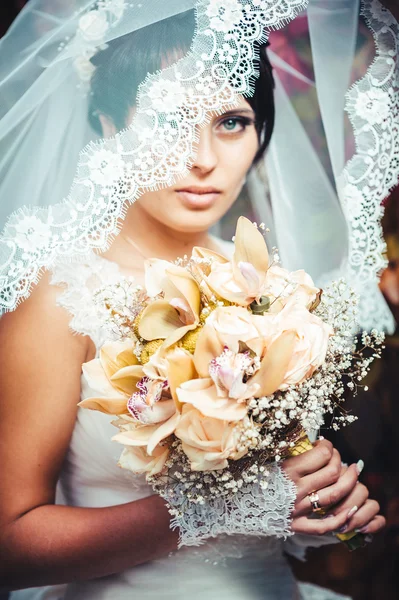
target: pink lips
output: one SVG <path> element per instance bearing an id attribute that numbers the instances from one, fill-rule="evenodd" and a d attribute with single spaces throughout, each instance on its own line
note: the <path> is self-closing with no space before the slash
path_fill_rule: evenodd
<path id="1" fill-rule="evenodd" d="M 200 210 L 204 210 L 209 208 L 216 202 L 220 195 L 220 191 L 215 188 L 209 187 L 202 187 L 193 186 L 186 188 L 177 190 L 177 193 L 182 202 L 187 208 Z"/>

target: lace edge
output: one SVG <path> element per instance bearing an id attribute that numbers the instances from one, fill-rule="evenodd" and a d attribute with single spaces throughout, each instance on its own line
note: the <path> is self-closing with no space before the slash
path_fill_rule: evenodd
<path id="1" fill-rule="evenodd" d="M 170 527 L 174 532 L 177 528 L 179 532 L 178 550 L 186 546 L 198 546 L 202 545 L 211 538 L 215 538 L 221 535 L 249 535 L 257 537 L 274 537 L 285 540 L 295 535 L 291 530 L 292 516 L 297 495 L 297 488 L 295 484 L 278 465 L 273 465 L 270 476 L 276 483 L 282 483 L 284 502 L 280 507 L 282 514 L 274 515 L 283 523 L 273 529 L 265 529 L 265 515 L 260 515 L 255 528 L 253 518 L 249 518 L 245 524 L 245 515 L 239 514 L 237 520 L 233 519 L 240 507 L 238 502 L 236 503 L 234 498 L 227 500 L 220 498 L 221 504 L 215 509 L 214 505 L 211 511 L 214 515 L 218 513 L 220 518 L 213 522 L 209 521 L 201 531 L 195 525 L 195 519 L 198 515 L 198 511 L 194 514 L 192 523 L 187 522 L 188 511 L 184 511 L 184 518 L 175 515 L 172 507 L 168 505 L 172 510 L 172 518 L 170 522 Z M 270 484 L 263 494 L 266 505 Z M 269 499 L 270 505 L 275 503 Z M 189 525 L 193 525 L 191 532 Z M 267 511 L 267 504 L 264 509 Z"/>

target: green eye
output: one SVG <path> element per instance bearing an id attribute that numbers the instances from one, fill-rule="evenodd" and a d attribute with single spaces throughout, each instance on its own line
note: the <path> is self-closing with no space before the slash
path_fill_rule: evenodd
<path id="1" fill-rule="evenodd" d="M 235 128 L 237 124 L 237 119 L 231 119 L 233 118 L 226 120 L 223 124 L 226 130 L 229 131 L 233 131 Z"/>

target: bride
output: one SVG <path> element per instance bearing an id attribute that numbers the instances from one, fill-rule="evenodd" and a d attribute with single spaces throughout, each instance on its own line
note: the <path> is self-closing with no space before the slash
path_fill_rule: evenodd
<path id="1" fill-rule="evenodd" d="M 120 232 L 109 247 L 64 259 L 60 255 L 46 270 L 28 299 L 0 320 L 0 377 L 2 384 L 0 433 L 1 491 L 0 578 L 3 588 L 13 591 L 12 600 L 35 599 L 178 598 L 236 600 L 314 598 L 326 599 L 339 597 L 329 591 L 296 582 L 283 552 L 303 557 L 303 547 L 336 542 L 333 533 L 360 530 L 368 536 L 385 526 L 378 506 L 359 479 L 363 462 L 343 467 L 338 450 L 321 437 L 310 452 L 284 461 L 275 471 L 261 508 L 272 511 L 271 495 L 278 492 L 282 499 L 276 525 L 254 537 L 245 534 L 229 536 L 226 530 L 213 538 L 214 524 L 209 514 L 209 540 L 202 546 L 177 549 L 179 532 L 170 530 L 170 515 L 161 498 L 153 494 L 142 476 L 129 477 L 117 465 L 119 449 L 110 439 L 115 432 L 109 417 L 76 408 L 79 400 L 92 395 L 81 366 L 95 357 L 106 336 L 95 300 L 95 290 L 129 276 L 143 284 L 144 261 L 153 256 L 171 261 L 190 253 L 194 246 L 202 246 L 229 256 L 232 245 L 209 233 L 236 201 L 249 171 L 264 154 L 272 134 L 274 120 L 273 77 L 264 43 L 258 45 L 260 67 L 253 97 L 238 96 L 236 103 L 210 112 L 207 122 L 196 129 L 195 153 L 186 174 L 166 186 L 148 186 L 134 204 L 125 205 L 125 218 L 119 220 Z M 118 25 L 124 33 L 97 45 L 96 51 L 74 59 L 75 76 L 82 84 L 73 92 L 87 101 L 89 124 L 99 137 L 111 141 L 132 122 L 138 111 L 137 92 L 146 75 L 166 69 L 189 51 L 195 29 L 194 10 L 177 12 L 152 24 L 129 31 L 121 14 Z M 80 2 L 93 10 L 80 14 L 80 26 L 87 38 L 99 34 L 101 3 Z M 172 145 L 177 134 L 173 120 L 163 121 L 163 142 Z M 327 517 L 313 520 L 311 493 L 316 491 Z M 21 245 L 30 243 L 31 231 L 21 226 L 17 231 Z M 213 95 L 213 78 L 204 74 L 202 92 Z M 97 196 L 94 214 L 106 213 L 106 199 Z M 145 171 L 153 159 L 143 154 L 140 163 L 129 163 Z M 217 19 L 218 0 L 206 4 L 212 19 Z M 42 157 L 32 154 L 31 163 L 40 165 Z M 51 37 L 51 29 L 41 33 L 43 41 Z M 67 23 L 76 27 L 76 11 Z M 166 91 L 153 104 L 165 102 Z M 60 153 L 55 156 L 56 161 L 66 158 Z M 24 152 L 24 142 L 21 138 L 20 154 Z M 136 10 L 147 11 L 145 3 Z"/>

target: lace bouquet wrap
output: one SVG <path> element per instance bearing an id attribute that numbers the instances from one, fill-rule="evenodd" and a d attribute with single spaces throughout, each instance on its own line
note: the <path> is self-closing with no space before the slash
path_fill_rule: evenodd
<path id="1" fill-rule="evenodd" d="M 357 298 L 343 281 L 336 282 L 322 293 L 304 271 L 289 272 L 280 266 L 277 250 L 269 257 L 262 230 L 241 216 L 237 226 L 233 260 L 203 248 L 194 248 L 192 255 L 173 263 L 155 259 L 146 262 L 146 290 L 129 281 L 99 291 L 96 300 L 107 309 L 107 323 L 121 339 L 103 345 L 99 358 L 84 365 L 83 369 L 91 388 L 100 392 L 99 397 L 85 399 L 79 406 L 118 416 L 113 423 L 120 431 L 113 439 L 124 446 L 119 463 L 122 468 L 146 475 L 148 481 L 167 502 L 174 518 L 172 525 L 180 528 L 182 545 L 197 544 L 208 537 L 223 533 L 289 536 L 290 515 L 295 497 L 295 485 L 287 481 L 278 463 L 282 459 L 297 451 L 305 431 L 320 429 L 327 413 L 331 413 L 334 429 L 351 422 L 356 418 L 340 410 L 345 388 L 355 391 L 373 359 L 379 356 L 383 336 L 376 331 L 363 336 L 363 345 L 369 352 L 356 351 L 353 329 Z"/>

